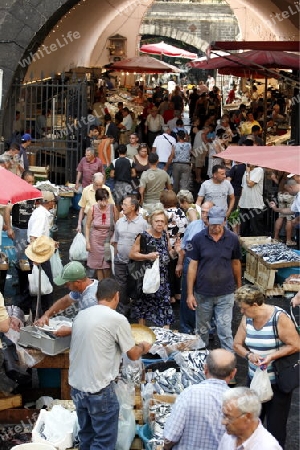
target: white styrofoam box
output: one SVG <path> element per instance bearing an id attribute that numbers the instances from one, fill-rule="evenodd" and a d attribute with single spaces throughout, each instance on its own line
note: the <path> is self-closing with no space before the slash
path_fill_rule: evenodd
<path id="1" fill-rule="evenodd" d="M 41 435 L 42 429 L 47 419 L 47 415 L 49 415 L 51 411 L 47 411 L 43 408 L 40 412 L 39 416 L 32 431 L 32 442 L 36 443 L 52 445 L 56 449 L 61 450 L 65 450 L 73 446 L 74 434 L 74 429 L 67 433 L 61 440 L 53 442 L 48 441 L 44 439 Z M 76 412 L 71 413 L 76 415 Z M 77 417 L 76 420 L 77 423 Z"/>

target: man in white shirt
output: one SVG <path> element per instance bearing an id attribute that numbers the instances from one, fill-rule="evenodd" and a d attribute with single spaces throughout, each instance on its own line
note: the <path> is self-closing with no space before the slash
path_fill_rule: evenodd
<path id="1" fill-rule="evenodd" d="M 261 404 L 255 391 L 246 387 L 231 388 L 223 394 L 223 418 L 222 422 L 225 426 L 227 431 L 223 436 L 217 450 L 282 450 L 282 448 L 274 437 L 264 428 L 259 419 L 261 408 Z"/>
<path id="2" fill-rule="evenodd" d="M 242 179 L 242 193 L 239 201 L 240 213 L 240 236 L 264 236 L 264 212 L 265 206 L 263 198 L 263 194 L 264 172 L 263 168 L 252 165 L 248 165 Z"/>
<path id="3" fill-rule="evenodd" d="M 170 135 L 171 131 L 168 127 L 164 127 L 164 133 L 156 137 L 153 144 L 152 148 L 152 152 L 156 153 L 159 158 L 159 162 L 157 167 L 166 171 L 170 174 L 170 167 L 173 157 L 173 151 L 175 150 L 176 140 L 173 136 Z"/>

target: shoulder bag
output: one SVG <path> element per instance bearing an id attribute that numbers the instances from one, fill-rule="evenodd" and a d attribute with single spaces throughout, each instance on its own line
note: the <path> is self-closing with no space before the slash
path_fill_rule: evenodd
<path id="1" fill-rule="evenodd" d="M 298 351 L 296 353 L 285 356 L 282 357 L 273 361 L 273 367 L 275 372 L 276 382 L 280 390 L 285 393 L 289 393 L 299 386 L 300 374 L 300 356 Z M 273 320 L 273 328 L 274 334 L 276 341 L 276 349 L 279 350 L 279 337 L 277 325 L 278 317 L 281 311 L 277 311 L 274 315 Z M 296 330 L 299 334 L 299 327 L 296 321 L 291 308 L 291 317 L 295 325 Z"/>

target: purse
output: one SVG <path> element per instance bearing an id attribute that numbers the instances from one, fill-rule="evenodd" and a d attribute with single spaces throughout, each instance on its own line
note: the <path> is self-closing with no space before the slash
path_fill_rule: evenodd
<path id="1" fill-rule="evenodd" d="M 128 264 L 127 294 L 129 298 L 136 299 L 142 298 L 143 290 L 143 280 L 146 269 L 152 265 L 150 261 L 142 261 L 130 260 Z M 140 253 L 146 254 L 150 252 L 148 248 L 145 234 L 141 232 L 140 237 Z"/>
<path id="2" fill-rule="evenodd" d="M 278 387 L 282 392 L 287 393 L 292 392 L 295 388 L 299 387 L 300 371 L 300 356 L 298 351 L 296 353 L 282 357 L 273 361 L 273 366 Z M 278 311 L 274 314 L 273 323 L 273 328 L 274 334 L 276 341 L 276 349 L 279 350 L 279 336 L 277 326 L 277 316 L 280 311 Z M 291 307 L 290 309 L 291 313 L 291 317 L 295 325 L 296 330 L 299 334 L 299 327 L 296 321 Z"/>

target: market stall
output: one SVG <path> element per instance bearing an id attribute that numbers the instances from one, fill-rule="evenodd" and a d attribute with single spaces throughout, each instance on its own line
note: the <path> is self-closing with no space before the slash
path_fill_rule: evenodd
<path id="1" fill-rule="evenodd" d="M 300 252 L 292 250 L 282 243 L 267 237 L 240 237 L 241 246 L 246 250 L 246 269 L 244 273 L 244 278 L 257 286 L 266 296 L 283 295 L 289 286 L 281 284 L 285 281 L 284 275 L 287 268 L 293 273 L 300 274 Z"/>

